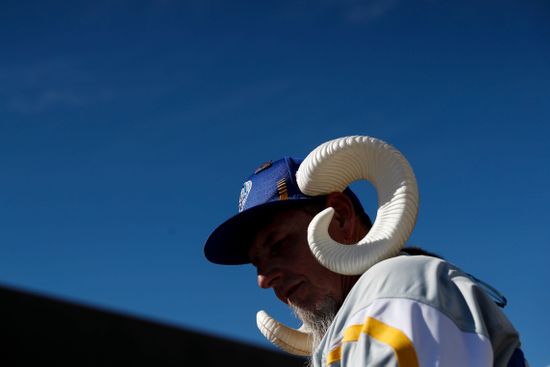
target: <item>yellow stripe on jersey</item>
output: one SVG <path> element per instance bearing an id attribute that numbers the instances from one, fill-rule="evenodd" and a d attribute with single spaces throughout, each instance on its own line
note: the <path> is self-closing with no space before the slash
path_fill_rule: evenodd
<path id="1" fill-rule="evenodd" d="M 352 325 L 345 329 L 342 343 L 353 342 L 357 341 L 362 332 L 381 342 L 390 346 L 394 351 L 399 367 L 418 367 L 419 365 L 415 350 L 413 345 L 409 338 L 401 331 L 373 318 L 369 317 L 364 324 Z M 341 359 L 342 345 L 340 345 L 328 353 L 327 358 L 327 366 Z"/>

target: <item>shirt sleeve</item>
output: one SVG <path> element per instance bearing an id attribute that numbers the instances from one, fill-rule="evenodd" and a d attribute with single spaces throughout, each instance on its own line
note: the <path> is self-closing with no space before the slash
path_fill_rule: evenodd
<path id="1" fill-rule="evenodd" d="M 433 307 L 411 299 L 389 298 L 377 300 L 351 317 L 348 324 L 344 329 L 341 339 L 329 352 L 326 357 L 326 365 L 331 367 L 388 366 L 403 366 L 410 367 L 439 365 L 448 367 L 461 366 L 493 366 L 493 354 L 490 341 L 484 336 L 473 332 L 461 331 L 454 322 L 442 312 Z"/>
<path id="2" fill-rule="evenodd" d="M 451 367 L 458 366 L 483 367 L 487 366 L 506 367 L 512 355 L 520 346 L 519 335 L 501 309 L 477 282 L 457 267 L 443 260 L 426 256 L 399 256 L 378 263 L 361 276 L 347 297 L 313 356 L 314 365 L 321 367 L 412 366 L 440 366 Z"/>

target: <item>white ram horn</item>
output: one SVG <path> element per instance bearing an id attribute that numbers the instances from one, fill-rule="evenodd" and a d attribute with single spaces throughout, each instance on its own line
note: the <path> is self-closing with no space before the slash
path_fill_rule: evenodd
<path id="1" fill-rule="evenodd" d="M 291 328 L 279 322 L 274 319 L 264 311 L 259 311 L 257 314 L 257 325 L 262 334 L 271 342 L 283 350 L 291 354 L 301 356 L 310 356 L 312 353 L 312 338 L 303 325 L 298 329 Z"/>
<path id="2" fill-rule="evenodd" d="M 322 265 L 335 272 L 347 275 L 355 275 L 363 273 L 374 264 L 398 253 L 408 239 L 415 225 L 418 212 L 419 195 L 415 176 L 408 162 L 400 152 L 390 145 L 378 139 L 366 136 L 350 136 L 332 140 L 322 144 L 312 151 L 303 161 L 296 174 L 297 182 L 302 193 L 314 196 L 328 194 L 332 192 L 341 192 L 353 182 L 362 179 L 367 180 L 372 183 L 378 193 L 378 209 L 375 221 L 368 234 L 355 245 L 343 245 L 333 240 L 328 233 L 328 228 L 334 212 L 331 207 L 315 215 L 308 228 L 308 241 L 312 252 Z"/>

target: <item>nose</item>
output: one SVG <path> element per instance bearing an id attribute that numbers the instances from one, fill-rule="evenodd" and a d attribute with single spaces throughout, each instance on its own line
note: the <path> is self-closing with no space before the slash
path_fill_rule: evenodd
<path id="1" fill-rule="evenodd" d="M 281 276 L 280 272 L 276 270 L 272 270 L 268 272 L 264 272 L 258 271 L 257 279 L 258 285 L 261 288 L 265 289 L 274 287 L 279 280 Z"/>

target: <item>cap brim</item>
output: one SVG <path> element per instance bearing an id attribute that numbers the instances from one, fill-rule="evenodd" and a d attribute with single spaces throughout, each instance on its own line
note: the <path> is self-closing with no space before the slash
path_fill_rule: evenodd
<path id="1" fill-rule="evenodd" d="M 204 245 L 204 254 L 209 261 L 217 264 L 230 265 L 237 265 L 250 263 L 248 252 L 252 241 L 258 229 L 266 223 L 266 215 L 276 208 L 281 208 L 303 200 L 310 200 L 307 198 L 299 198 L 291 200 L 275 201 L 256 206 L 242 212 L 230 218 L 217 227 L 211 234 Z"/>

